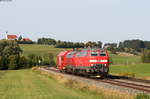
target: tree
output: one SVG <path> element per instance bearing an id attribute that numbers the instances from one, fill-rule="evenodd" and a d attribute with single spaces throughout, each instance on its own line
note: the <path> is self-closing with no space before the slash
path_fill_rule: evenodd
<path id="1" fill-rule="evenodd" d="M 137 51 L 137 52 L 141 52 L 142 49 L 145 48 L 145 45 L 143 41 L 141 40 L 137 40 L 139 39 L 135 40 L 126 40 L 123 42 L 119 43 L 119 47 L 127 48 L 131 48 Z"/>
<path id="2" fill-rule="evenodd" d="M 95 42 L 89 41 L 84 45 L 87 47 L 97 47 L 97 43 Z"/>
<path id="3" fill-rule="evenodd" d="M 0 56 L 0 70 L 1 70 L 5 69 L 4 62 L 4 60 L 2 56 Z"/>
<path id="4" fill-rule="evenodd" d="M 16 66 L 19 66 L 15 64 L 17 64 L 19 59 L 18 59 L 20 55 L 20 54 L 22 51 L 18 43 L 14 40 L 0 40 L 0 65 L 1 63 L 0 69 L 12 69 L 10 68 L 15 69 L 20 68 Z M 12 66 L 9 65 L 12 64 Z M 3 67 L 2 65 L 3 63 Z"/>
<path id="5" fill-rule="evenodd" d="M 150 63 L 150 50 L 144 50 L 144 52 L 142 54 L 141 58 L 143 63 Z"/>
<path id="6" fill-rule="evenodd" d="M 34 66 L 38 65 L 38 56 L 34 54 L 30 54 L 29 56 L 28 54 L 28 61 L 29 63 L 28 64 L 29 68 Z"/>
<path id="7" fill-rule="evenodd" d="M 22 36 L 20 35 L 18 39 L 18 41 L 21 41 L 22 40 Z"/>
<path id="8" fill-rule="evenodd" d="M 102 42 L 100 41 L 97 42 L 97 47 L 100 48 L 102 48 Z"/>
<path id="9" fill-rule="evenodd" d="M 44 44 L 51 45 L 55 45 L 56 44 L 56 40 L 51 38 L 39 38 L 38 40 L 38 44 Z"/>
<path id="10" fill-rule="evenodd" d="M 19 59 L 18 66 L 19 64 L 19 68 L 27 68 L 28 64 L 28 61 L 26 57 L 25 56 L 21 56 Z"/>
<path id="11" fill-rule="evenodd" d="M 55 66 L 56 64 L 54 60 L 54 55 L 51 53 L 49 53 L 49 57 L 50 61 L 49 60 L 50 66 Z"/>
<path id="12" fill-rule="evenodd" d="M 11 70 L 19 69 L 18 62 L 19 57 L 16 55 L 13 55 L 9 56 L 9 58 L 8 69 Z"/>
<path id="13" fill-rule="evenodd" d="M 145 47 L 145 48 L 150 50 L 150 41 L 144 41 Z"/>

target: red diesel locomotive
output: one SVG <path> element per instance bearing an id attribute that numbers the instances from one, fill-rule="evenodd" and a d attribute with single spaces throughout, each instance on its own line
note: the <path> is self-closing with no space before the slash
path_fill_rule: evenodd
<path id="1" fill-rule="evenodd" d="M 106 50 L 98 48 L 83 48 L 85 49 L 76 50 L 72 50 L 60 52 L 57 57 L 57 66 L 60 71 L 63 72 L 76 74 L 80 74 L 88 76 L 104 77 L 108 74 L 109 70 L 109 59 L 108 52 Z"/>

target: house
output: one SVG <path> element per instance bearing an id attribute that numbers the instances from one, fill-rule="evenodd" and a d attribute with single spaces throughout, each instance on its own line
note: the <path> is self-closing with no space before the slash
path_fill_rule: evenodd
<path id="1" fill-rule="evenodd" d="M 21 40 L 26 41 L 32 41 L 32 40 L 28 38 L 24 38 Z"/>
<path id="2" fill-rule="evenodd" d="M 19 38 L 15 35 L 6 35 L 6 39 L 9 40 L 15 40 Z"/>

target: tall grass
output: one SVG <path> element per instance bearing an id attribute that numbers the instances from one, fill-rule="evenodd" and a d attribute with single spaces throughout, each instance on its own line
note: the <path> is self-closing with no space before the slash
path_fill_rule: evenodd
<path id="1" fill-rule="evenodd" d="M 103 99 L 103 96 L 101 95 L 95 94 L 88 92 L 86 92 L 79 90 L 67 87 L 59 83 L 55 80 L 49 77 L 45 76 L 42 75 L 31 71 L 32 70 L 15 70 L 13 71 L 7 71 L 0 79 L 0 99 Z M 1 74 L 1 70 L 0 72 Z"/>
<path id="2" fill-rule="evenodd" d="M 99 86 L 99 87 L 94 84 L 89 84 L 85 82 L 84 81 L 71 79 L 69 76 L 69 78 L 58 73 L 53 72 L 49 72 L 38 69 L 35 69 L 33 70 L 43 75 L 47 75 L 45 76 L 50 77 L 58 81 L 59 83 L 64 85 L 68 87 L 68 88 L 72 88 L 78 90 L 80 90 L 84 92 L 88 92 L 94 94 L 95 94 L 95 96 L 98 94 L 103 96 L 103 99 L 126 99 L 124 98 L 129 99 L 133 99 L 134 95 L 133 93 L 131 96 L 131 94 L 127 92 L 123 93 L 125 92 L 121 92 L 117 90 L 112 90 L 102 87 Z"/>

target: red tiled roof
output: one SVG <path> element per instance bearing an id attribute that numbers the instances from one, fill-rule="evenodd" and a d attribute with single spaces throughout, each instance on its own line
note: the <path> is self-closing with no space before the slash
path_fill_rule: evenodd
<path id="1" fill-rule="evenodd" d="M 23 41 L 33 41 L 31 39 L 27 38 L 23 38 Z"/>
<path id="2" fill-rule="evenodd" d="M 19 38 L 15 35 L 7 35 L 7 39 L 16 39 Z"/>

